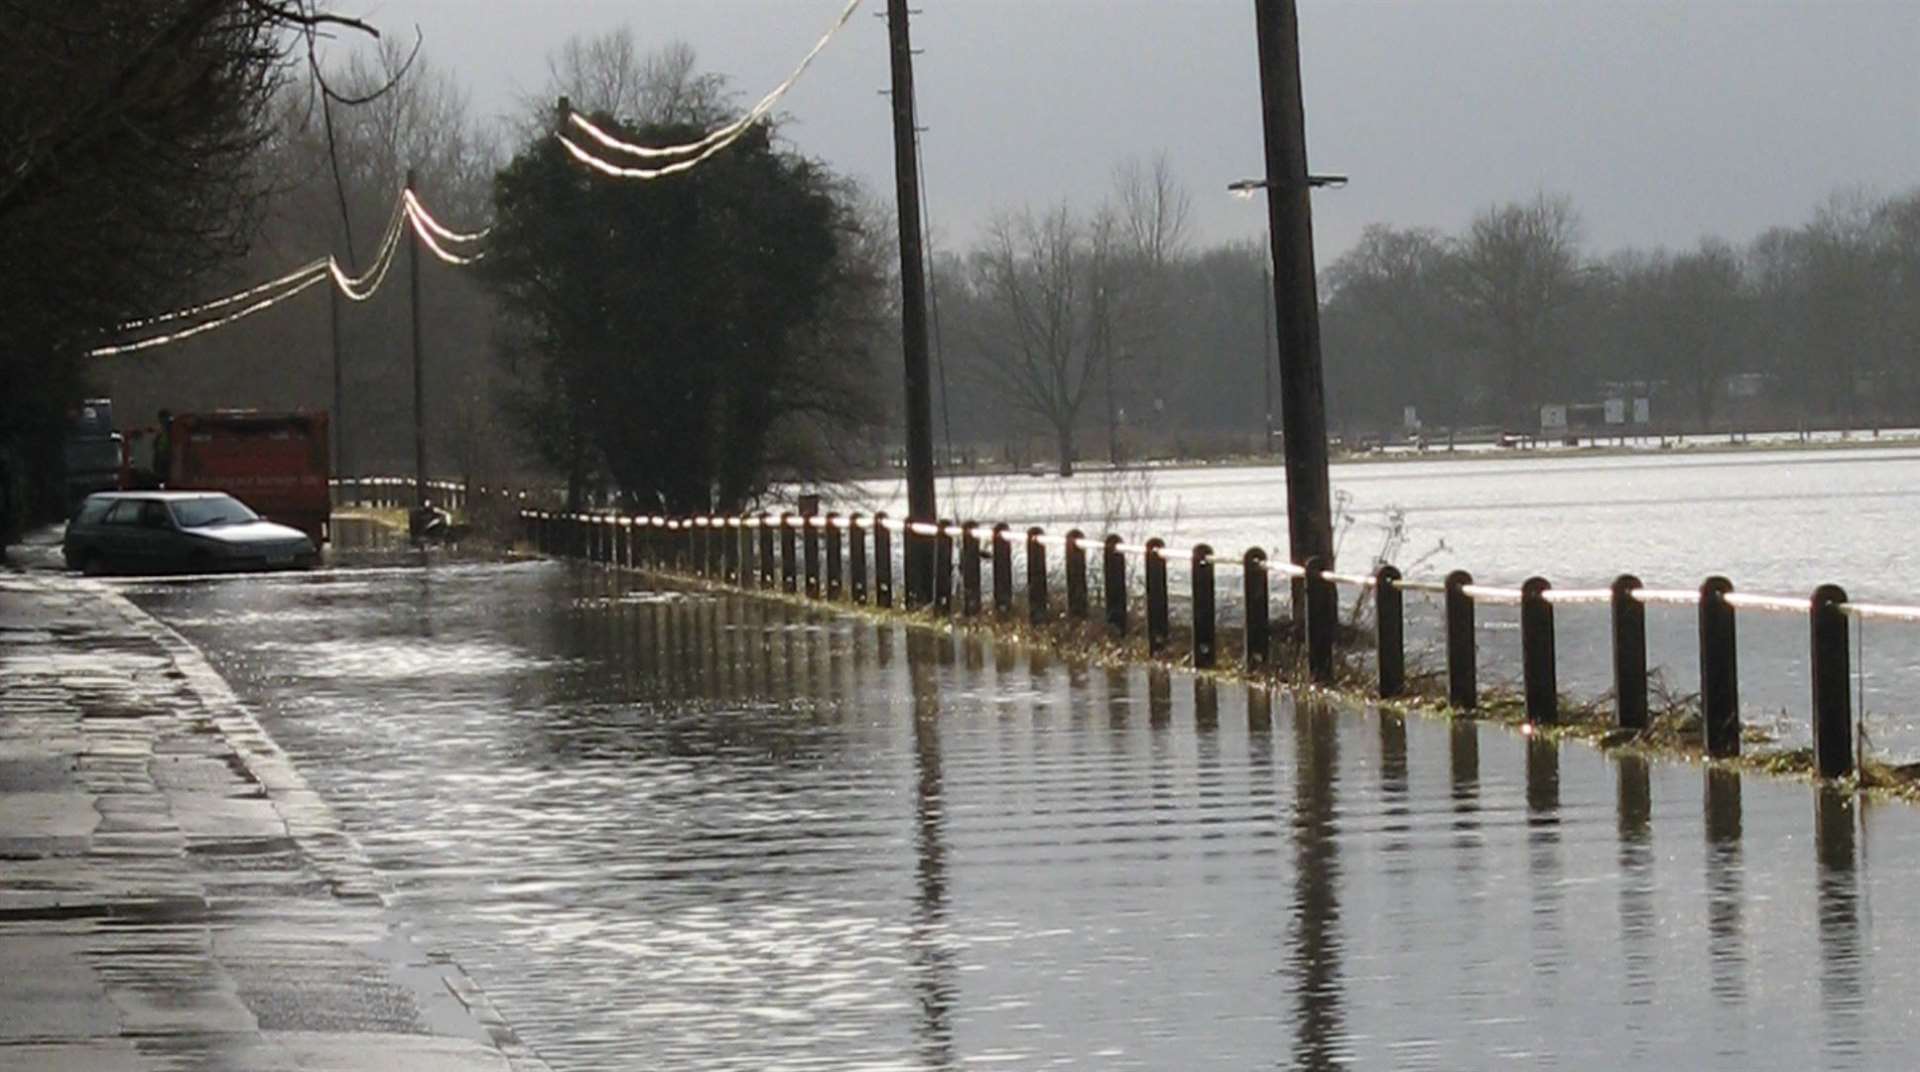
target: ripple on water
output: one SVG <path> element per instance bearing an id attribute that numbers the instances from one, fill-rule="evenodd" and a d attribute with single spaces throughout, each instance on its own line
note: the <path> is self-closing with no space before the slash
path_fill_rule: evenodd
<path id="1" fill-rule="evenodd" d="M 1806 787 L 1675 765 L 1628 762 L 1470 724 L 1312 708 L 1175 673 L 1093 669 L 860 621 L 817 621 L 775 604 L 653 597 L 636 581 L 593 571 L 479 571 L 429 578 L 395 576 L 357 594 L 175 587 L 139 597 L 167 617 L 178 611 L 361 839 L 396 891 L 396 908 L 473 973 L 525 1036 L 559 1069 L 1027 1068 L 1483 1067 L 1494 1054 L 1570 1066 L 1877 1067 L 1900 1063 L 1912 1036 L 1906 1013 L 1920 980 L 1899 951 L 1919 936 L 1920 833 L 1904 811 L 1809 810 Z M 253 612 L 276 615 L 280 634 L 260 645 Z"/>

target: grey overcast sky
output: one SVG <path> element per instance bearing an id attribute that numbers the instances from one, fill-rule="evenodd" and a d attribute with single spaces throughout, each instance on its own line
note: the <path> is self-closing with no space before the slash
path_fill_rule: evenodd
<path id="1" fill-rule="evenodd" d="M 1315 170 L 1349 173 L 1350 187 L 1316 195 L 1317 250 L 1324 265 L 1373 221 L 1457 230 L 1484 206 L 1544 189 L 1573 196 L 1592 248 L 1687 246 L 1708 233 L 1742 242 L 1774 224 L 1800 224 L 1836 190 L 1895 193 L 1920 186 L 1920 0 L 1845 3 L 1840 0 L 1422 0 L 1397 3 L 1303 0 L 1301 14 L 1310 162 Z M 1252 0 L 918 0 L 914 28 L 932 219 L 941 244 L 964 245 L 997 208 L 1099 200 L 1116 160 L 1166 151 L 1193 197 L 1198 238 L 1209 243 L 1263 233 L 1261 204 L 1228 197 L 1226 183 L 1261 172 Z M 406 38 L 419 26 L 429 58 L 464 84 L 479 115 L 503 114 L 545 87 L 545 57 L 568 37 L 631 25 L 643 46 L 683 40 L 750 101 L 779 81 L 837 14 L 844 0 L 344 0 L 335 6 Z M 881 0 L 870 0 L 786 100 L 787 139 L 879 192 L 891 190 L 886 39 Z"/>

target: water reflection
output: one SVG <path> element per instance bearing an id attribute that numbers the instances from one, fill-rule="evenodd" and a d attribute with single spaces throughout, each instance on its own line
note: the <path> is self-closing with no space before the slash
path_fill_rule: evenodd
<path id="1" fill-rule="evenodd" d="M 1862 952 L 1859 885 L 1856 869 L 1855 830 L 1856 798 L 1850 793 L 1830 786 L 1815 790 L 1814 809 L 1818 899 L 1817 913 L 1821 964 L 1819 978 L 1821 1002 L 1825 1017 L 1825 1051 L 1831 1058 L 1853 1060 L 1861 1055 L 1860 1015 L 1866 993 L 1860 969 Z"/>
<path id="2" fill-rule="evenodd" d="M 1625 984 L 1622 999 L 1628 1014 L 1628 1022 L 1636 1031 L 1629 1057 L 1642 1061 L 1646 1055 L 1646 1011 L 1654 1002 L 1657 967 L 1658 916 L 1652 833 L 1652 805 L 1648 762 L 1643 756 L 1623 752 L 1615 760 L 1617 866 L 1620 874 L 1617 909 Z"/>
<path id="3" fill-rule="evenodd" d="M 1696 834 L 1699 768 L 1519 739 L 1502 727 L 1297 704 L 1292 697 L 1159 668 L 1088 666 L 1003 643 L 811 615 L 787 605 L 663 591 L 599 571 L 536 568 L 394 577 L 353 590 L 302 579 L 223 587 L 157 586 L 140 594 L 207 648 L 356 831 L 425 939 L 463 962 L 558 1069 L 1114 1068 L 1479 1067 L 1490 1064 L 1899 1067 L 1912 1037 L 1905 1009 L 1920 980 L 1898 955 L 1920 931 L 1920 907 L 1902 895 L 1876 920 L 1865 911 L 1871 878 L 1904 892 L 1920 882 L 1920 826 L 1901 809 L 1875 815 L 1876 875 L 1864 868 L 1852 805 L 1839 796 L 1813 802 L 1814 869 L 1808 869 L 1808 787 L 1705 771 L 1704 840 Z M 285 643 L 259 642 L 266 613 Z"/>
<path id="4" fill-rule="evenodd" d="M 909 947 L 912 951 L 914 990 L 920 1014 L 916 1027 L 922 1065 L 929 1069 L 949 1069 L 956 1065 L 951 1019 L 957 969 L 947 941 L 947 855 L 944 832 L 940 681 L 929 655 L 941 638 L 918 632 L 908 634 L 910 678 L 914 713 L 916 894 Z"/>
<path id="5" fill-rule="evenodd" d="M 1707 931 L 1712 994 L 1719 1004 L 1729 1007 L 1743 1006 L 1746 1000 L 1746 966 L 1744 923 L 1745 892 L 1742 859 L 1742 809 L 1741 776 L 1737 770 L 1714 766 L 1706 770 L 1705 797 Z"/>
<path id="6" fill-rule="evenodd" d="M 1340 748 L 1332 714 L 1314 705 L 1296 704 L 1294 720 L 1296 787 L 1292 826 L 1295 875 L 1291 909 L 1292 933 L 1289 967 L 1296 1003 L 1294 1062 L 1297 1067 L 1316 1070 L 1336 1068 L 1351 1059 L 1345 1045 L 1341 969 L 1337 785 Z"/>
<path id="7" fill-rule="evenodd" d="M 1533 897 L 1532 925 L 1534 949 L 1531 966 L 1540 983 L 1533 996 L 1536 1007 L 1549 1004 L 1557 997 L 1557 982 L 1565 960 L 1563 863 L 1561 858 L 1560 801 L 1560 758 L 1558 742 L 1543 736 L 1529 736 L 1526 741 L 1526 778 L 1528 870 Z"/>

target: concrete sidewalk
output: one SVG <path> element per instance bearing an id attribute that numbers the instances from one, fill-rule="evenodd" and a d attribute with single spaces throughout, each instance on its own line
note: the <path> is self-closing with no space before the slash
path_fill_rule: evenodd
<path id="1" fill-rule="evenodd" d="M 49 574 L 0 572 L 0 966 L 0 1069 L 105 1072 L 190 1069 L 278 1072 L 542 1070 L 547 1066 L 523 1045 L 456 965 L 416 947 L 385 909 L 379 883 L 352 839 L 193 647 L 102 583 Z"/>

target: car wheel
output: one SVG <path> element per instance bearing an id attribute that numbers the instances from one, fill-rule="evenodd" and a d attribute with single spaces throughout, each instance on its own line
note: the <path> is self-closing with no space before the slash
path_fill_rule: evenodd
<path id="1" fill-rule="evenodd" d="M 100 576 L 106 573 L 106 562 L 103 556 L 96 550 L 83 550 L 78 556 L 75 565 L 85 576 Z"/>

